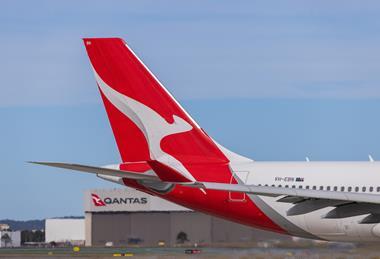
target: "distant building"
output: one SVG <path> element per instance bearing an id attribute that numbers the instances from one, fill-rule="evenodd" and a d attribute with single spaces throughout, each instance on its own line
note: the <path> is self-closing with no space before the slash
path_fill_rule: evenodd
<path id="1" fill-rule="evenodd" d="M 57 243 L 66 243 L 77 244 L 79 245 L 84 244 L 85 238 L 84 232 L 85 228 L 84 226 L 85 222 L 84 219 L 56 218 L 58 219 L 46 219 L 45 224 L 45 242 L 48 243 L 54 242 Z"/>
<path id="2" fill-rule="evenodd" d="M 10 226 L 7 224 L 0 224 L 0 231 L 6 231 L 10 229 Z"/>
<path id="3" fill-rule="evenodd" d="M 21 231 L 16 231 L 0 230 L 0 248 L 5 247 L 17 247 L 21 246 Z M 5 225 L 7 224 L 3 224 L 1 225 Z M 5 229 L 9 229 L 9 227 Z"/>

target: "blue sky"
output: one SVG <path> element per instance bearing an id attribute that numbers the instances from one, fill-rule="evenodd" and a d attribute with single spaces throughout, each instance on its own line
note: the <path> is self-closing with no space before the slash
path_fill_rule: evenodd
<path id="1" fill-rule="evenodd" d="M 365 160 L 368 153 L 380 159 L 380 124 L 378 117 L 380 110 L 380 4 L 375 1 L 187 1 L 11 1 L 0 1 L 0 117 L 2 121 L 0 129 L 1 194 L 2 200 L 0 218 L 28 219 L 82 214 L 83 207 L 82 198 L 83 190 L 98 187 L 118 187 L 87 175 L 29 165 L 24 162 L 30 160 L 66 161 L 99 165 L 119 162 L 119 156 L 81 41 L 83 37 L 119 36 L 124 38 L 135 51 L 210 135 L 233 150 L 259 160 L 303 160 L 306 155 L 315 160 Z"/>

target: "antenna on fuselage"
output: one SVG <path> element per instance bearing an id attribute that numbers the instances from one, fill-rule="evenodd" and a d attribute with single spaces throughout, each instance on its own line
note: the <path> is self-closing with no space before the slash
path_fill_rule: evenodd
<path id="1" fill-rule="evenodd" d="M 368 157 L 370 162 L 374 162 L 374 159 L 373 158 L 369 153 Z"/>

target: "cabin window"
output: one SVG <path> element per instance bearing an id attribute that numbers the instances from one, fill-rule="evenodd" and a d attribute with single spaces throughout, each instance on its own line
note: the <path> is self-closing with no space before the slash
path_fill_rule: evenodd
<path id="1" fill-rule="evenodd" d="M 377 187 L 377 192 L 380 192 L 380 187 Z"/>
<path id="2" fill-rule="evenodd" d="M 282 186 L 283 185 L 279 185 L 277 186 L 281 188 Z"/>
<path id="3" fill-rule="evenodd" d="M 273 184 L 270 186 L 275 187 L 275 185 Z"/>
<path id="4" fill-rule="evenodd" d="M 330 186 L 327 186 L 326 190 L 327 188 L 327 191 L 330 191 Z"/>
<path id="5" fill-rule="evenodd" d="M 306 189 L 309 189 L 309 186 L 306 186 Z"/>
<path id="6" fill-rule="evenodd" d="M 362 192 L 366 192 L 366 187 L 363 186 L 362 188 Z"/>
<path id="7" fill-rule="evenodd" d="M 350 187 L 352 186 L 348 187 L 348 192 L 351 192 L 352 191 L 352 187 Z"/>
<path id="8" fill-rule="evenodd" d="M 296 188 L 295 184 L 294 186 L 293 184 L 292 188 Z"/>
<path id="9" fill-rule="evenodd" d="M 285 188 L 288 188 L 290 186 L 286 185 L 285 184 Z"/>
<path id="10" fill-rule="evenodd" d="M 345 191 L 345 187 L 343 185 L 340 190 L 343 192 Z"/>
<path id="11" fill-rule="evenodd" d="M 299 185 L 299 188 L 302 189 L 304 187 L 301 185 Z"/>
<path id="12" fill-rule="evenodd" d="M 318 188 L 315 186 L 313 186 L 312 189 L 315 190 Z"/>
<path id="13" fill-rule="evenodd" d="M 321 186 L 320 185 L 319 190 L 323 190 L 324 188 L 325 187 Z"/>
<path id="14" fill-rule="evenodd" d="M 373 192 L 374 187 L 373 189 L 372 185 L 369 189 L 370 192 Z"/>
<path id="15" fill-rule="evenodd" d="M 359 191 L 359 187 L 355 187 L 355 192 L 358 192 Z"/>
<path id="16" fill-rule="evenodd" d="M 334 186 L 334 191 L 337 191 L 338 189 L 338 187 L 336 186 Z"/>

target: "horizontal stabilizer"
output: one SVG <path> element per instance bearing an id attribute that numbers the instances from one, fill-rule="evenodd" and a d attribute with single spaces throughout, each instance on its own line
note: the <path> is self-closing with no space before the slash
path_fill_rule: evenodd
<path id="1" fill-rule="evenodd" d="M 139 180 L 159 180 L 159 178 L 155 175 L 137 172 L 120 170 L 116 169 L 103 167 L 99 167 L 84 165 L 67 163 L 53 162 L 37 162 L 31 161 L 33 162 L 28 162 L 30 163 L 48 166 L 78 171 L 90 173 L 101 175 L 106 175 L 119 177 L 132 179 Z"/>

